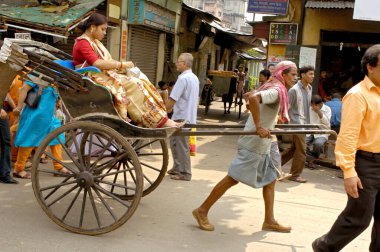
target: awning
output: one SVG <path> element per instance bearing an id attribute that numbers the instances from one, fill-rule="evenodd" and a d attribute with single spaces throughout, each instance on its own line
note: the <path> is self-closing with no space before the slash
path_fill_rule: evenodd
<path id="1" fill-rule="evenodd" d="M 248 54 L 243 52 L 244 53 L 237 53 L 237 55 L 241 58 L 245 60 L 251 60 L 262 61 L 266 59 L 266 57 L 264 54 L 263 57 L 260 57 L 252 56 Z"/>
<path id="2" fill-rule="evenodd" d="M 354 1 L 335 1 L 329 0 L 331 1 L 312 0 L 308 0 L 305 6 L 307 8 L 330 9 L 353 9 L 354 7 Z"/>
<path id="3" fill-rule="evenodd" d="M 93 9 L 103 2 L 105 0 L 70 0 L 68 5 L 64 6 L 26 5 L 25 3 L 21 4 L 17 1 L 9 0 L 7 1 L 2 1 L 0 8 L 0 21 L 4 22 L 6 26 L 45 34 L 60 37 L 67 37 L 69 31 L 79 24 L 80 22 L 91 14 Z"/>

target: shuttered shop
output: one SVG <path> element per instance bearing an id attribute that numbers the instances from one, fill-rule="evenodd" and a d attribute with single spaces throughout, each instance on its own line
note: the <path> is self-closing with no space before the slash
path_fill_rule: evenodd
<path id="1" fill-rule="evenodd" d="M 156 82 L 157 56 L 158 58 L 159 33 L 159 31 L 151 29 L 146 27 L 140 26 L 132 26 L 131 29 L 130 52 L 130 60 L 133 61 L 136 66 L 140 68 L 143 73 L 145 73 L 154 86 Z"/>

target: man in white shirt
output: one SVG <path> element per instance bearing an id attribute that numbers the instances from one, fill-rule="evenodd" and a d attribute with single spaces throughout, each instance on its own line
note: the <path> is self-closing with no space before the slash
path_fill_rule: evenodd
<path id="1" fill-rule="evenodd" d="M 172 120 L 184 120 L 188 123 L 192 124 L 196 124 L 198 102 L 199 90 L 199 80 L 195 74 L 192 71 L 193 56 L 189 53 L 182 53 L 179 57 L 176 63 L 177 71 L 181 73 L 178 78 L 171 93 L 166 106 L 169 113 L 173 110 Z M 191 179 L 191 165 L 189 145 L 189 136 L 174 136 L 170 138 L 170 145 L 172 152 L 174 163 L 172 169 L 168 171 L 171 179 L 190 181 Z"/>
<path id="2" fill-rule="evenodd" d="M 310 113 L 310 124 L 318 124 L 323 125 L 323 129 L 330 129 L 331 109 L 323 103 L 322 98 L 318 95 L 313 95 L 311 100 Z M 316 166 L 313 164 L 313 160 L 319 157 L 324 148 L 324 143 L 328 140 L 329 134 L 313 134 L 306 136 L 307 151 L 307 159 L 309 168 L 313 169 Z"/>

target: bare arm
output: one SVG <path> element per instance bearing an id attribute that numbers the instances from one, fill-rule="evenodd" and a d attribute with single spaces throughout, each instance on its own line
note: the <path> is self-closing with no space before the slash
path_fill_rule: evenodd
<path id="1" fill-rule="evenodd" d="M 25 83 L 19 90 L 19 95 L 17 108 L 16 106 L 13 110 L 14 115 L 17 117 L 19 116 L 24 104 L 24 102 L 26 98 L 28 91 L 33 88 Z"/>
<path id="2" fill-rule="evenodd" d="M 269 130 L 264 128 L 261 126 L 260 117 L 260 104 L 262 101 L 261 95 L 259 91 L 258 93 L 251 93 L 249 96 L 249 107 L 250 111 L 252 114 L 253 120 L 255 124 L 257 133 L 260 137 L 265 138 L 270 136 L 270 134 Z"/>
<path id="3" fill-rule="evenodd" d="M 8 93 L 6 97 L 6 100 L 13 110 L 16 106 L 16 103 L 15 105 L 14 101 L 9 93 Z"/>
<path id="4" fill-rule="evenodd" d="M 167 112 L 172 112 L 174 105 L 176 102 L 175 100 L 169 97 L 167 102 L 166 105 Z"/>
<path id="5" fill-rule="evenodd" d="M 135 67 L 134 66 L 134 64 L 130 61 L 123 61 L 109 60 L 98 59 L 93 64 L 93 65 L 101 70 L 122 69 Z"/>

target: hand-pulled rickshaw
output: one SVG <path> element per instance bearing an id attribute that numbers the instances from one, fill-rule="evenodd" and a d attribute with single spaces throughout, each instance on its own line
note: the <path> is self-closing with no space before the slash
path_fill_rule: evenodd
<path id="1" fill-rule="evenodd" d="M 168 150 L 166 139 L 173 135 L 195 135 L 199 136 L 220 135 L 251 135 L 257 133 L 243 131 L 243 125 L 193 125 L 187 124 L 182 128 L 142 128 L 120 119 L 114 107 L 111 95 L 106 88 L 95 83 L 82 73 L 88 70 L 93 71 L 95 69 L 82 69 L 78 72 L 70 66 L 71 56 L 47 44 L 28 40 L 5 39 L 0 52 L 0 72 L 2 72 L 1 90 L 7 90 L 16 74 L 23 72 L 22 76 L 41 86 L 53 85 L 57 88 L 65 109 L 71 120 L 49 134 L 35 151 L 32 168 L 32 185 L 36 199 L 43 210 L 58 225 L 73 232 L 90 235 L 98 235 L 114 230 L 126 222 L 134 213 L 142 197 L 152 192 L 160 183 L 165 175 L 168 164 Z M 303 129 L 298 131 L 295 125 L 280 125 L 272 134 L 300 134 L 321 133 L 336 134 L 330 130 L 322 130 L 316 125 L 302 125 Z M 37 162 L 43 154 L 61 164 L 72 173 L 62 174 Z M 55 138 L 62 145 L 64 161 L 58 160 L 48 151 L 47 147 Z M 65 137 L 64 141 L 59 137 L 62 133 Z M 197 128 L 197 131 L 190 131 L 189 128 Z"/>

